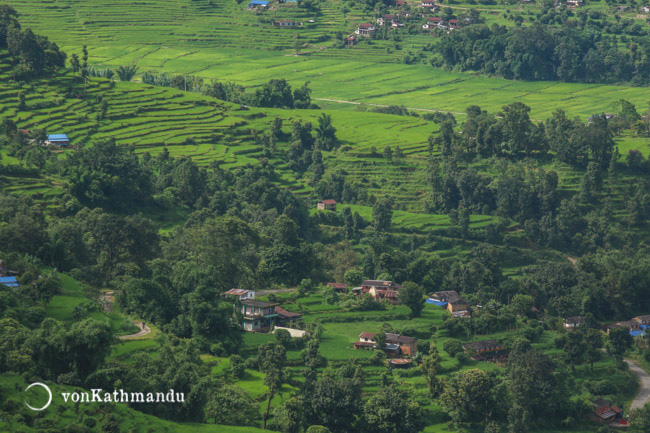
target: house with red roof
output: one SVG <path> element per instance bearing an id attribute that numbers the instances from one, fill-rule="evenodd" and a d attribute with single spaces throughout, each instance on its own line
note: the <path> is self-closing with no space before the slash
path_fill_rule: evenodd
<path id="1" fill-rule="evenodd" d="M 317 208 L 320 210 L 327 210 L 336 211 L 336 208 L 337 204 L 336 200 L 330 199 L 325 199 L 327 200 L 322 200 L 317 203 Z"/>

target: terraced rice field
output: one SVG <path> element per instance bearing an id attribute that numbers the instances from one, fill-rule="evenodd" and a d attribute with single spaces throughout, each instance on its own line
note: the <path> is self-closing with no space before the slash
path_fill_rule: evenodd
<path id="1" fill-rule="evenodd" d="M 89 46 L 91 64 L 99 67 L 138 64 L 140 72 L 149 71 L 195 74 L 206 78 L 236 82 L 252 88 L 272 78 L 284 77 L 296 86 L 310 80 L 314 97 L 331 100 L 407 106 L 416 109 L 449 111 L 462 114 L 467 106 L 475 104 L 494 112 L 510 102 L 520 101 L 532 107 L 531 117 L 543 120 L 559 107 L 571 115 L 585 118 L 594 113 L 614 111 L 616 102 L 623 97 L 645 108 L 648 95 L 632 87 L 544 82 L 519 82 L 468 74 L 445 72 L 424 64 L 406 65 L 399 63 L 405 50 L 416 50 L 435 39 L 423 34 L 411 35 L 401 42 L 403 50 L 395 50 L 393 41 L 375 41 L 341 49 L 331 48 L 336 32 L 351 33 L 359 23 L 371 19 L 354 9 L 346 12 L 340 0 L 325 1 L 319 14 L 290 5 L 273 7 L 263 12 L 248 11 L 246 1 L 223 0 L 147 0 L 136 2 L 112 0 L 98 8 L 95 1 L 63 0 L 16 0 L 10 2 L 20 13 L 24 25 L 50 37 L 69 52 L 80 52 L 83 43 Z M 271 24 L 276 19 L 291 19 L 305 24 L 301 29 L 279 29 Z M 322 106 L 339 109 L 354 109 L 352 104 L 321 100 Z M 309 44 L 297 56 L 293 47 L 296 42 Z"/>

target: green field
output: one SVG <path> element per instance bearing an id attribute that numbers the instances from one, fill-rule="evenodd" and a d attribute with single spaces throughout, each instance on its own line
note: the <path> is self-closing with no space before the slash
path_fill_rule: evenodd
<path id="1" fill-rule="evenodd" d="M 261 13 L 247 11 L 245 2 L 239 4 L 232 0 L 199 0 L 127 2 L 119 0 L 101 3 L 101 9 L 95 3 L 72 0 L 41 2 L 33 0 L 16 0 L 10 2 L 19 12 L 24 23 L 52 39 L 69 52 L 80 54 L 82 44 L 88 45 L 91 65 L 99 67 L 137 64 L 141 71 L 166 71 L 172 73 L 194 74 L 205 78 L 236 82 L 252 88 L 272 78 L 282 77 L 297 85 L 309 80 L 315 97 L 324 106 L 348 109 L 361 102 L 384 105 L 404 105 L 413 109 L 449 111 L 462 114 L 467 106 L 477 104 L 495 113 L 504 105 L 518 100 L 532 106 L 532 118 L 543 119 L 560 107 L 570 114 L 585 117 L 595 113 L 613 111 L 617 99 L 625 98 L 643 107 L 647 102 L 647 95 L 631 87 L 543 82 L 528 83 L 439 70 L 425 64 L 405 65 L 399 63 L 404 51 L 415 51 L 436 40 L 425 34 L 404 35 L 400 50 L 395 50 L 393 42 L 381 40 L 361 44 L 351 49 L 331 47 L 335 32 L 352 33 L 358 23 L 373 19 L 354 7 L 344 6 L 340 0 L 324 1 L 318 14 L 291 5 L 274 7 Z M 499 14 L 516 8 L 498 5 L 479 8 L 490 23 L 503 21 Z M 304 22 L 312 17 L 316 23 L 306 23 L 301 29 L 280 29 L 273 26 L 271 21 L 288 18 Z M 298 56 L 292 48 L 297 34 L 306 45 Z M 538 6 L 530 5 L 521 10 L 534 16 Z M 454 5 L 458 13 L 472 5 Z M 347 101 L 343 103 L 326 100 Z"/>

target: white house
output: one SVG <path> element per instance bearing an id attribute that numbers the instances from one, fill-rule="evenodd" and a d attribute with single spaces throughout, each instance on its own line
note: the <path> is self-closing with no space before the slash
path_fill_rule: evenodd
<path id="1" fill-rule="evenodd" d="M 358 28 L 355 32 L 357 35 L 369 37 L 375 30 L 374 26 L 372 24 L 368 23 L 361 23 L 363 24 L 359 24 Z"/>

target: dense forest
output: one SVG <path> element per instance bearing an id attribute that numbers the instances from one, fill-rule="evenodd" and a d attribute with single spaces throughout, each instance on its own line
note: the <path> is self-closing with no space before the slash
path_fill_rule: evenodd
<path id="1" fill-rule="evenodd" d="M 438 49 L 445 66 L 462 70 L 473 70 L 501 76 L 509 79 L 599 83 L 613 83 L 628 82 L 640 86 L 648 85 L 650 81 L 650 54 L 647 36 L 638 43 L 630 43 L 627 49 L 621 49 L 616 37 L 603 36 L 596 30 L 582 29 L 571 23 L 558 27 L 540 23 L 525 27 L 508 27 L 496 25 L 490 27 L 480 24 L 467 26 L 462 30 L 443 37 Z"/>

